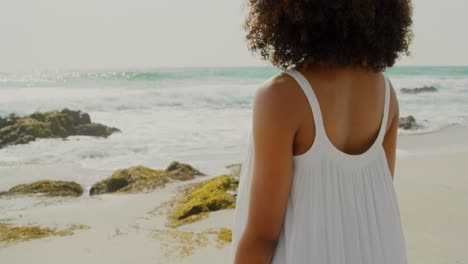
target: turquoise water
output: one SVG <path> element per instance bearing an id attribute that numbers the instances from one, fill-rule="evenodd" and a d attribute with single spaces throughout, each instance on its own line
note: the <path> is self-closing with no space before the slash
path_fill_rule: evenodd
<path id="1" fill-rule="evenodd" d="M 220 67 L 218 68 L 176 68 L 113 70 L 48 71 L 24 73 L 0 73 L 0 90 L 3 94 L 0 107 L 0 115 L 5 115 L 11 112 L 26 114 L 32 111 L 40 111 L 49 109 L 40 98 L 52 98 L 51 106 L 58 107 L 75 106 L 88 111 L 117 111 L 137 109 L 153 109 L 157 107 L 173 107 L 189 110 L 195 108 L 217 109 L 222 108 L 250 108 L 254 89 L 264 80 L 279 72 L 275 67 Z M 425 123 L 425 127 L 418 132 L 434 130 L 453 124 L 458 124 L 467 122 L 468 104 L 468 67 L 414 67 L 409 66 L 391 68 L 386 72 L 396 89 L 426 86 L 433 86 L 439 89 L 439 93 L 429 94 L 409 95 L 399 94 L 402 116 L 411 114 Z M 76 101 L 80 99 L 79 93 L 94 98 L 84 104 Z M 129 94 L 127 101 L 119 96 Z M 139 102 L 138 94 L 144 94 Z"/>
<path id="2" fill-rule="evenodd" d="M 84 137 L 71 137 L 67 141 L 51 139 L 37 141 L 30 144 L 0 149 L 0 167 L 19 166 L 34 164 L 78 163 L 85 167 L 115 169 L 130 165 L 141 164 L 157 167 L 176 159 L 198 163 L 221 161 L 228 163 L 239 161 L 251 126 L 251 107 L 255 90 L 261 82 L 277 73 L 277 69 L 269 67 L 223 68 L 173 68 L 151 69 L 57 71 L 18 73 L 0 73 L 0 117 L 12 113 L 24 115 L 37 111 L 46 111 L 65 108 L 77 109 L 90 113 L 93 121 L 120 128 L 122 132 L 104 140 Z M 398 67 L 386 71 L 397 91 L 401 116 L 413 115 L 423 127 L 417 130 L 398 132 L 402 134 L 415 134 L 438 130 L 451 125 L 468 124 L 468 67 Z M 435 86 L 439 92 L 413 95 L 401 94 L 398 89 L 422 86 Z"/>
<path id="3" fill-rule="evenodd" d="M 402 66 L 398 67 L 392 68 L 386 71 L 391 76 L 468 76 L 468 66 L 461 66 L 453 67 L 447 66 L 443 67 L 429 66 L 420 67 L 410 66 Z"/>
<path id="4" fill-rule="evenodd" d="M 249 83 L 261 81 L 279 72 L 278 69 L 271 67 L 220 67 L 218 68 L 165 68 L 140 70 L 136 69 L 123 71 L 121 70 L 98 70 L 92 71 L 88 70 L 72 71 L 50 71 L 23 73 L 0 73 L 0 87 L 80 87 L 99 86 L 104 87 L 127 86 L 146 86 L 167 85 L 175 83 L 185 85 L 190 84 L 190 82 L 201 83 L 215 83 L 219 82 L 230 83 Z M 393 77 L 422 76 L 463 78 L 468 76 L 468 67 L 421 67 L 408 66 L 404 67 L 397 67 L 386 70 L 388 75 Z"/>

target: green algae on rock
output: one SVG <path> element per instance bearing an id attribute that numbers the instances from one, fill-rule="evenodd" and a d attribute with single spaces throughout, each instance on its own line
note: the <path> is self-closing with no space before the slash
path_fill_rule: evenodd
<path id="1" fill-rule="evenodd" d="M 79 125 L 75 127 L 75 131 L 76 135 L 92 136 L 99 137 L 106 137 L 110 135 L 114 132 L 117 132 L 121 130 L 112 127 L 108 127 L 104 125 L 96 123 L 91 123 L 89 124 L 85 124 Z"/>
<path id="2" fill-rule="evenodd" d="M 117 170 L 108 178 L 94 184 L 90 190 L 90 195 L 118 192 L 137 192 L 164 186 L 171 179 L 165 171 L 152 169 L 142 166 L 135 166 L 127 168 Z"/>
<path id="3" fill-rule="evenodd" d="M 40 138 L 65 138 L 69 136 L 78 135 L 94 136 L 103 137 L 107 137 L 113 133 L 120 131 L 118 128 L 109 127 L 96 123 L 92 123 L 89 114 L 79 111 L 75 111 L 65 108 L 60 111 L 55 110 L 43 113 L 37 112 L 20 118 L 11 113 L 8 118 L 0 118 L 0 148 L 10 145 L 21 144 L 25 144 Z"/>
<path id="4" fill-rule="evenodd" d="M 203 212 L 196 214 L 188 216 L 188 217 L 178 220 L 173 219 L 166 224 L 167 227 L 175 228 L 183 225 L 192 223 L 197 222 L 209 216 L 209 212 Z"/>
<path id="5" fill-rule="evenodd" d="M 224 167 L 230 170 L 230 175 L 234 177 L 240 177 L 240 175 L 242 171 L 242 164 L 240 163 L 233 163 L 235 164 L 230 164 Z"/>
<path id="6" fill-rule="evenodd" d="M 7 126 L 14 124 L 20 117 L 17 116 L 13 113 L 10 114 L 10 115 L 5 118 L 2 118 L 0 115 L 0 129 Z"/>
<path id="7" fill-rule="evenodd" d="M 0 195 L 14 195 L 37 194 L 43 194 L 47 196 L 79 196 L 83 193 L 83 189 L 80 184 L 70 181 L 61 181 L 45 180 L 41 180 L 27 184 L 22 184 L 15 186 L 11 188 L 5 192 L 1 192 Z"/>
<path id="8" fill-rule="evenodd" d="M 90 195 L 94 195 L 106 193 L 121 192 L 139 192 L 154 189 L 158 187 L 163 187 L 168 183 L 172 181 L 183 181 L 192 179 L 197 175 L 205 175 L 191 166 L 177 161 L 173 161 L 166 170 L 157 170 L 142 166 L 135 166 L 115 171 L 110 177 L 94 184 L 90 190 Z"/>
<path id="9" fill-rule="evenodd" d="M 172 225 L 177 225 L 177 222 L 194 215 L 206 212 L 215 211 L 223 209 L 234 208 L 236 199 L 230 192 L 237 189 L 239 181 L 231 176 L 226 175 L 222 175 L 206 181 L 176 203 L 175 207 L 169 216 Z"/>
<path id="10" fill-rule="evenodd" d="M 73 234 L 75 230 L 82 229 L 88 229 L 90 226 L 80 225 L 73 225 L 67 229 L 59 230 L 52 228 L 46 228 L 38 226 L 14 226 L 7 224 L 0 223 L 0 242 L 5 243 L 10 243 L 15 242 L 26 241 L 43 238 L 51 236 L 65 236 Z"/>
<path id="11" fill-rule="evenodd" d="M 191 165 L 178 162 L 179 161 L 174 161 L 169 164 L 165 171 L 168 172 L 171 178 L 177 180 L 184 181 L 193 179 L 198 175 L 205 175 L 191 166 Z"/>

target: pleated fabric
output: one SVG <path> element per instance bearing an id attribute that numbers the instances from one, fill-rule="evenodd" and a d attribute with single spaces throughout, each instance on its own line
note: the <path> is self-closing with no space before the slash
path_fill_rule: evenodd
<path id="1" fill-rule="evenodd" d="M 302 74 L 294 70 L 287 70 L 286 72 L 298 82 L 307 98 L 313 113 L 316 130 L 316 136 L 312 147 L 303 154 L 294 156 L 294 169 L 291 189 L 282 229 L 272 262 L 274 264 L 300 264 L 304 263 L 321 264 L 407 264 L 406 245 L 400 218 L 400 214 L 396 195 L 382 144 L 388 117 L 390 90 L 387 78 L 385 78 L 385 102 L 380 131 L 373 145 L 364 153 L 357 155 L 348 154 L 336 148 L 328 138 L 324 128 L 319 104 L 311 86 Z M 232 261 L 247 220 L 250 191 L 254 159 L 253 136 L 250 134 L 241 173 L 236 205 L 231 252 Z"/>

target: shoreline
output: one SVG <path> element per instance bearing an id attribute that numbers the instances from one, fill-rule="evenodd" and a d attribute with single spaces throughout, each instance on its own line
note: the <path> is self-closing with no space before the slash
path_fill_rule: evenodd
<path id="1" fill-rule="evenodd" d="M 396 154 L 398 158 L 404 158 L 409 156 L 413 157 L 457 153 L 468 153 L 468 126 L 462 125 L 453 125 L 436 131 L 418 134 L 399 135 L 397 139 L 397 152 L 400 150 L 400 155 Z"/>
<path id="2" fill-rule="evenodd" d="M 103 169 L 89 168 L 77 163 L 62 163 L 60 164 L 31 164 L 18 166 L 0 167 L 0 191 L 7 189 L 15 185 L 41 179 L 62 180 L 68 180 L 75 181 L 82 185 L 87 192 L 92 184 L 111 175 L 117 169 Z M 398 135 L 397 144 L 397 159 L 404 159 L 409 157 L 430 156 L 442 154 L 459 153 L 464 153 L 468 152 L 468 125 L 453 125 L 439 130 L 417 134 L 408 134 Z M 242 163 L 244 151 L 242 153 L 232 154 L 224 154 L 224 156 L 214 155 L 209 154 L 201 157 L 197 157 L 191 156 L 197 160 L 180 160 L 182 161 L 191 164 L 210 175 L 218 175 L 230 172 L 224 166 L 234 163 Z"/>

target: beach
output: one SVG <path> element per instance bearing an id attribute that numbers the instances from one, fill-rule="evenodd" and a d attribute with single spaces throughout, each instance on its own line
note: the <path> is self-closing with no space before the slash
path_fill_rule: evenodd
<path id="1" fill-rule="evenodd" d="M 185 190 L 232 172 L 226 165 L 243 163 L 251 130 L 252 103 L 256 87 L 279 70 L 269 67 L 170 68 L 141 70 L 96 70 L 14 73 L 0 73 L 0 131 L 5 132 L 0 138 L 0 263 L 205 263 L 229 263 L 230 254 L 229 231 L 232 226 L 234 211 L 231 207 L 234 194 L 228 192 L 228 203 L 186 224 L 173 225 L 171 216 L 177 203 L 188 197 L 183 195 Z M 408 121 L 398 132 L 394 186 L 397 194 L 407 245 L 409 264 L 468 263 L 468 182 L 468 88 L 468 67 L 395 67 L 386 72 L 396 89 L 401 116 Z M 10 112 L 21 118 L 34 113 L 65 109 L 67 114 L 83 116 L 90 124 L 71 126 L 66 137 L 36 138 L 26 144 L 6 144 L 1 137 L 11 140 L 24 140 L 10 128 L 19 122 L 8 125 Z M 140 172 L 152 168 L 157 181 L 148 182 L 148 190 L 132 193 L 111 191 L 90 195 L 96 183 L 111 179 L 116 171 L 142 165 Z M 2 195 L 2 191 L 39 180 L 70 181 L 79 187 L 72 196 Z M 189 164 L 204 174 L 173 179 L 165 171 L 173 161 Z M 119 130 L 103 137 L 74 134 L 79 126 L 98 126 L 95 122 Z M 120 177 L 116 181 L 119 188 L 129 179 Z M 58 113 L 54 111 L 50 116 L 57 119 Z M 73 117 L 60 117 L 65 121 Z M 401 88 L 409 88 L 409 94 Z"/>
<path id="2" fill-rule="evenodd" d="M 106 194 L 98 196 L 84 195 L 78 198 L 54 198 L 38 197 L 8 198 L 1 201 L 2 214 L 0 220 L 19 225 L 31 224 L 50 227 L 63 228 L 75 224 L 87 226 L 68 236 L 52 237 L 0 246 L 0 262 L 5 263 L 199 263 L 229 263 L 230 245 L 216 243 L 216 237 L 209 230 L 232 227 L 234 209 L 227 209 L 213 212 L 206 218 L 194 223 L 174 228 L 166 228 L 167 216 L 159 206 L 174 197 L 177 187 L 189 182 L 169 184 L 163 188 L 156 189 L 147 193 L 133 194 Z M 468 151 L 456 147 L 468 146 L 468 127 L 457 126 L 444 129 L 438 132 L 417 135 L 401 135 L 398 139 L 398 148 L 401 152 L 397 159 L 394 184 L 398 199 L 407 246 L 409 263 L 421 264 L 466 263 L 468 259 L 466 248 L 468 244 L 468 175 Z M 31 173 L 56 177 L 73 172 L 90 173 L 90 170 L 60 166 L 20 168 L 16 169 L 0 169 L 1 177 L 16 177 L 8 183 L 13 185 Z M 192 241 L 191 237 L 197 234 L 206 234 L 206 241 L 202 243 Z M 94 171 L 95 174 L 106 174 L 106 171 Z M 179 234 L 186 234 L 183 239 L 178 238 Z"/>
<path id="3" fill-rule="evenodd" d="M 302 104 L 295 93 L 300 92 L 304 102 L 316 104 L 309 121 L 296 124 L 291 150 L 298 152 L 314 122 L 319 119 L 325 128 L 325 143 L 315 142 L 318 156 L 296 155 L 292 157 L 294 171 L 286 216 L 293 218 L 282 227 L 286 234 L 284 259 L 291 261 L 318 259 L 329 264 L 390 264 L 403 259 L 400 245 L 402 226 L 408 264 L 468 264 L 468 56 L 467 1 L 411 0 L 385 3 L 365 1 L 289 1 L 273 3 L 261 1 L 54 1 L 3 1 L 0 18 L 2 41 L 0 50 L 0 264 L 232 264 L 242 224 L 233 221 L 246 216 L 244 203 L 254 170 L 254 144 L 255 102 L 269 100 L 256 100 L 266 90 L 281 90 L 282 99 Z M 395 169 L 384 166 L 385 153 L 394 153 L 378 146 L 388 120 L 396 131 Z M 269 223 L 279 190 L 270 191 L 259 211 Z M 277 123 L 298 118 L 284 115 L 289 109 L 280 109 L 271 119 Z M 378 124 L 376 142 L 362 142 L 370 139 L 371 124 Z M 308 78 L 291 78 L 286 71 L 299 70 Z M 364 91 L 378 76 L 383 82 L 372 91 Z M 357 146 L 356 138 L 338 137 L 338 132 L 358 136 L 363 146 Z M 325 91 L 326 81 L 344 88 Z M 282 108 L 309 109 L 286 103 Z M 381 104 L 371 97 L 385 94 Z M 290 81 L 310 90 L 289 86 Z M 365 145 L 372 147 L 352 155 Z M 369 119 L 382 116 L 382 123 Z M 270 128 L 263 136 L 277 133 Z M 329 156 L 328 147 L 338 154 Z M 383 142 L 395 145 L 392 138 Z M 389 170 L 395 172 L 391 182 Z"/>
<path id="4" fill-rule="evenodd" d="M 399 201 L 403 226 L 406 237 L 409 263 L 467 263 L 468 255 L 466 248 L 468 244 L 468 200 L 466 178 L 468 174 L 467 153 L 455 154 L 438 155 L 427 157 L 412 158 L 405 160 L 401 160 L 397 170 L 398 176 L 402 179 L 397 179 L 395 185 Z"/>

